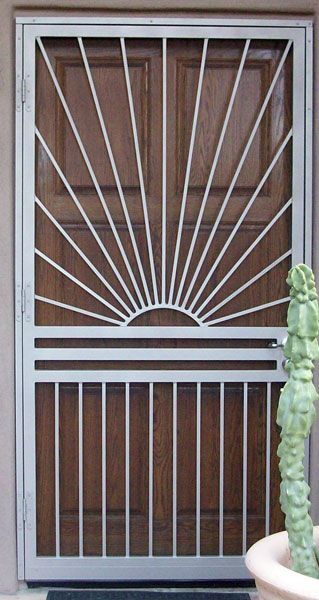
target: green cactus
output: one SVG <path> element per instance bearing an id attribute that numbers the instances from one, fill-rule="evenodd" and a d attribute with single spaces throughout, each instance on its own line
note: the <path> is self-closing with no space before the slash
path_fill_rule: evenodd
<path id="1" fill-rule="evenodd" d="M 318 397 L 313 381 L 313 361 L 319 358 L 319 348 L 317 339 L 319 331 L 318 320 L 318 299 L 312 270 L 301 263 L 289 271 L 287 282 L 291 289 L 290 293 L 291 299 L 288 310 L 288 337 L 284 347 L 284 354 L 287 359 L 286 369 L 289 374 L 289 379 L 281 391 L 276 422 L 281 428 L 281 441 L 278 448 L 279 466 L 281 474 L 280 499 L 281 507 L 285 515 L 285 524 L 288 535 L 293 570 L 305 575 L 319 578 L 319 568 L 317 558 L 318 552 L 313 539 L 313 525 L 309 512 L 310 502 L 308 498 L 310 489 L 305 480 L 303 462 L 305 451 L 304 444 L 315 418 L 314 403 Z"/>

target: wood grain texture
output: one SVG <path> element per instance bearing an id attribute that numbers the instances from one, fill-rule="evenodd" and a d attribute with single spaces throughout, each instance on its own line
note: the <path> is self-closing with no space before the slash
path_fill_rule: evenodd
<path id="1" fill-rule="evenodd" d="M 132 132 L 119 40 L 85 40 L 85 47 L 120 178 L 145 276 L 150 288 L 151 274 Z M 189 286 L 284 49 L 283 42 L 253 41 L 250 48 L 186 279 L 182 299 Z M 162 64 L 160 40 L 127 40 L 126 44 L 159 294 L 161 293 L 162 111 Z M 239 40 L 209 41 L 176 279 L 175 293 L 180 282 L 219 136 L 244 46 Z M 167 270 L 169 282 L 172 269 L 203 43 L 199 40 L 169 40 L 167 58 Z M 140 290 L 142 282 L 76 39 L 46 39 L 44 44 L 95 172 Z M 39 128 L 136 302 L 137 296 L 117 244 L 40 53 L 37 53 L 36 120 Z M 222 249 L 269 164 L 291 127 L 292 58 L 289 54 L 190 297 L 191 302 Z M 196 386 L 185 381 L 178 386 L 177 441 L 177 555 L 194 555 L 196 547 Z M 172 385 L 154 383 L 153 498 L 153 551 L 155 556 L 172 554 L 172 446 L 173 440 Z M 106 549 L 109 556 L 125 555 L 125 387 L 107 383 L 106 412 Z M 131 385 L 130 412 L 130 554 L 143 557 L 148 554 L 149 424 L 148 386 L 138 383 Z M 102 432 L 101 385 L 83 385 L 84 555 L 99 556 L 102 552 Z M 62 556 L 79 555 L 78 409 L 78 386 L 64 383 L 60 388 L 60 516 Z M 219 385 L 202 384 L 200 549 L 203 555 L 217 555 L 219 550 Z M 242 554 L 243 384 L 225 384 L 224 554 Z M 43 204 L 120 296 L 127 301 L 121 285 L 40 144 L 36 143 L 36 192 Z M 37 448 L 37 547 L 39 556 L 55 554 L 54 419 L 54 386 L 41 384 L 36 390 Z M 291 196 L 291 145 L 288 144 L 198 301 L 197 309 Z M 265 525 L 266 384 L 248 384 L 247 545 L 263 535 Z M 37 206 L 36 213 L 36 247 L 119 310 L 123 308 Z M 205 308 L 209 311 L 291 247 L 291 210 L 287 210 Z M 114 312 L 36 256 L 36 294 L 114 318 Z M 211 318 L 218 318 L 286 296 L 285 276 L 289 265 L 289 258 L 220 309 Z M 36 324 L 41 325 L 106 325 L 101 321 L 36 301 Z M 285 326 L 286 305 L 225 321 L 224 347 L 232 346 L 226 334 L 228 326 Z M 276 499 L 279 483 L 275 451 L 278 437 L 274 416 L 279 387 L 273 385 L 271 443 L 271 532 L 283 527 Z M 189 316 L 170 309 L 149 311 L 132 320 L 132 326 L 197 326 Z M 130 364 L 69 363 L 37 364 L 38 368 L 153 368 L 180 368 L 180 364 L 134 362 L 134 350 Z M 133 347 L 128 340 L 116 341 L 116 326 L 113 340 L 85 340 L 82 347 Z M 236 361 L 222 366 L 234 370 L 272 367 Z M 220 365 L 190 362 L 187 368 L 220 369 Z M 149 348 L 149 340 L 134 340 L 134 347 Z M 79 341 L 61 340 L 60 347 L 76 347 Z M 207 348 L 219 342 L 202 340 L 197 347 Z M 38 341 L 38 347 L 54 347 L 55 342 Z M 244 340 L 245 347 L 257 347 L 260 342 Z M 167 341 L 159 340 L 152 347 L 167 347 Z M 172 347 L 179 347 L 180 341 L 171 341 Z"/>

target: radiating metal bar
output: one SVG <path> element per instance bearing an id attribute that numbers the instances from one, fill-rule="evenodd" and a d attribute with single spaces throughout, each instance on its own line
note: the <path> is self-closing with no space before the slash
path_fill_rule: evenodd
<path id="1" fill-rule="evenodd" d="M 79 434 L 78 445 L 79 458 L 78 465 L 79 491 L 79 556 L 83 558 L 83 384 L 79 382 L 78 391 L 78 395 L 79 413 L 78 420 L 79 418 L 78 429 Z"/>
<path id="2" fill-rule="evenodd" d="M 196 556 L 200 558 L 201 552 L 201 383 L 197 383 L 197 397 L 196 432 Z"/>
<path id="3" fill-rule="evenodd" d="M 247 55 L 250 43 L 250 40 L 246 40 L 238 71 L 236 77 L 225 117 L 211 168 L 204 194 L 201 205 L 196 224 L 189 249 L 179 287 L 178 293 L 176 297 L 176 303 L 179 303 L 189 268 L 198 234 L 207 202 L 213 179 L 220 155 L 229 120 L 230 118 L 237 92 Z"/>
<path id="4" fill-rule="evenodd" d="M 243 291 L 253 284 L 271 270 L 287 258 L 292 255 L 292 250 L 290 249 L 257 274 L 247 282 L 228 296 L 225 299 L 215 306 L 209 311 L 203 315 L 202 319 L 203 321 L 216 312 L 223 306 L 229 302 Z"/>
<path id="5" fill-rule="evenodd" d="M 172 513 L 173 511 L 172 520 L 172 535 L 173 557 L 177 557 L 177 383 L 173 382 L 173 449 L 173 462 L 172 485 Z"/>
<path id="6" fill-rule="evenodd" d="M 35 254 L 45 261 L 79 287 L 85 291 L 104 305 L 121 317 L 125 320 L 128 317 L 120 311 L 93 290 L 87 286 L 66 270 L 42 252 L 35 247 Z"/>
<path id="7" fill-rule="evenodd" d="M 53 216 L 51 212 L 45 207 L 38 197 L 35 197 L 35 201 L 36 203 L 50 220 L 57 229 L 73 248 L 92 271 L 100 280 L 104 285 L 116 298 L 121 304 L 128 313 L 128 314 L 132 314 L 132 312 L 121 298 L 98 270 L 74 241 L 59 223 Z"/>
<path id="8" fill-rule="evenodd" d="M 154 384 L 150 382 L 149 387 L 149 557 L 153 556 L 153 446 L 154 412 Z"/>
<path id="9" fill-rule="evenodd" d="M 278 66 L 275 74 L 257 118 L 246 145 L 236 170 L 229 187 L 211 231 L 197 266 L 183 303 L 186 304 L 196 281 L 216 232 L 229 200 L 245 160 L 267 107 L 273 91 L 293 41 L 289 40 Z"/>
<path id="10" fill-rule="evenodd" d="M 247 429 L 248 421 L 248 384 L 244 382 L 243 409 L 243 488 L 242 509 L 243 513 L 242 518 L 242 554 L 245 555 L 247 548 L 247 458 L 248 436 L 248 427 Z"/>
<path id="11" fill-rule="evenodd" d="M 195 314 L 198 315 L 202 312 L 204 308 L 222 287 L 225 283 L 232 275 L 238 268 L 247 257 L 264 237 L 273 226 L 279 219 L 282 215 L 292 204 L 292 199 L 290 199 L 278 212 L 247 249 L 219 283 L 208 296 L 206 299 L 197 310 Z"/>
<path id="12" fill-rule="evenodd" d="M 106 501 L 106 383 L 102 382 L 102 425 L 101 429 L 102 439 L 102 462 L 101 466 L 102 470 L 102 556 L 107 556 L 106 531 L 106 512 L 107 508 Z"/>
<path id="13" fill-rule="evenodd" d="M 56 545 L 56 556 L 59 557 L 60 555 L 60 471 L 59 448 L 59 383 L 55 383 L 55 449 L 55 523 Z"/>
<path id="14" fill-rule="evenodd" d="M 166 212 L 167 176 L 166 170 L 167 168 L 167 95 L 167 41 L 165 37 L 162 41 L 162 272 L 161 293 L 162 303 L 166 303 L 166 216 Z"/>
<path id="15" fill-rule="evenodd" d="M 36 127 L 35 132 L 51 162 L 56 170 L 76 206 L 102 252 L 108 262 L 126 294 L 133 306 L 138 310 L 138 306 L 136 302 L 119 271 L 106 248 L 100 237 L 97 233 L 85 210 L 83 208 L 68 182 L 64 174 L 59 166 L 41 134 Z M 118 299 L 118 295 L 113 292 L 114 296 Z"/>
<path id="16" fill-rule="evenodd" d="M 129 71 L 126 52 L 125 42 L 124 38 L 120 38 L 125 78 L 128 98 L 133 135 L 136 158 L 141 195 L 142 204 L 144 219 L 148 250 L 153 288 L 155 303 L 159 302 L 156 278 L 154 259 L 149 220 L 144 181 L 139 143 L 137 129 L 134 106 Z"/>
<path id="17" fill-rule="evenodd" d="M 219 479 L 219 556 L 223 556 L 224 536 L 224 382 L 220 382 L 220 440 L 219 448 L 220 452 Z"/>
<path id="18" fill-rule="evenodd" d="M 266 483 L 265 506 L 265 535 L 268 536 L 270 532 L 270 468 L 271 436 L 271 382 L 267 382 L 267 400 L 266 433 Z"/>
<path id="19" fill-rule="evenodd" d="M 249 211 L 253 205 L 273 169 L 292 136 L 292 130 L 290 130 L 274 157 L 262 178 L 242 213 L 238 220 L 236 222 L 227 240 L 223 245 L 217 257 L 208 272 L 204 280 L 194 298 L 190 306 L 191 311 L 202 294 L 209 281 L 211 282 L 212 276 L 227 250 Z"/>
<path id="20" fill-rule="evenodd" d="M 125 553 L 126 557 L 130 557 L 130 384 L 126 382 L 125 387 L 125 435 L 126 433 L 125 442 Z"/>
<path id="21" fill-rule="evenodd" d="M 206 323 L 207 326 L 209 326 L 245 315 L 275 306 L 280 304 L 285 303 L 290 301 L 290 297 L 286 297 L 281 299 L 263 304 L 263 305 L 256 306 L 239 312 L 216 319 Z"/>
<path id="22" fill-rule="evenodd" d="M 82 38 L 78 38 L 79 45 L 84 65 L 91 91 L 105 144 L 116 184 L 122 208 L 133 248 L 139 271 L 148 303 L 150 304 L 151 300 L 147 283 L 137 244 L 136 241 L 130 217 L 124 195 L 113 153 L 108 134 L 97 94 L 96 89 L 89 64 L 83 42 Z M 139 296 L 141 303 L 144 304 L 142 296 Z"/>
<path id="23" fill-rule="evenodd" d="M 60 307 L 64 309 L 68 310 L 91 317 L 97 319 L 101 320 L 121 326 L 123 323 L 122 321 L 118 321 L 90 311 L 76 307 L 72 305 L 67 304 L 51 299 L 35 294 L 37 295 L 34 296 L 36 300 L 49 304 Z"/>
<path id="24" fill-rule="evenodd" d="M 99 199 L 110 226 L 120 252 L 133 285 L 142 305 L 143 305 L 143 299 L 129 261 L 113 220 L 112 216 L 108 207 L 100 186 L 98 182 L 91 163 L 82 141 L 60 86 L 49 59 L 42 42 L 41 38 L 37 38 L 37 42 L 41 51 L 56 90 L 68 120 L 77 142 L 87 168 Z"/>
<path id="25" fill-rule="evenodd" d="M 176 241 L 170 288 L 169 301 L 171 304 L 173 301 L 174 291 L 181 240 L 183 229 L 184 217 L 185 213 L 188 190 L 191 167 L 196 132 L 199 110 L 201 95 L 206 59 L 208 44 L 208 39 L 203 40 L 203 46 L 201 62 L 198 82 L 196 99 L 193 120 L 188 157 L 185 176 L 180 214 L 177 237 Z"/>

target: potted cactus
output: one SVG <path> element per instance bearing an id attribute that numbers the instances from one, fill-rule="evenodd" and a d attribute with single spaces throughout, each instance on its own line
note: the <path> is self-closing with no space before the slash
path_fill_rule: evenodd
<path id="1" fill-rule="evenodd" d="M 290 290 L 291 299 L 288 310 L 288 337 L 284 347 L 284 354 L 287 359 L 286 366 L 289 375 L 288 380 L 281 391 L 278 408 L 277 422 L 281 429 L 281 441 L 278 448 L 279 464 L 281 476 L 280 501 L 285 517 L 286 531 L 269 536 L 256 543 L 247 553 L 246 564 L 255 579 L 260 599 L 267 600 L 291 599 L 298 600 L 319 600 L 319 553 L 317 545 L 319 541 L 319 527 L 314 528 L 309 512 L 310 505 L 309 498 L 310 489 L 305 480 L 303 462 L 306 441 L 315 417 L 315 409 L 314 404 L 318 397 L 313 381 L 314 361 L 319 358 L 318 335 L 318 299 L 313 274 L 310 268 L 302 264 L 291 269 L 287 280 Z"/>

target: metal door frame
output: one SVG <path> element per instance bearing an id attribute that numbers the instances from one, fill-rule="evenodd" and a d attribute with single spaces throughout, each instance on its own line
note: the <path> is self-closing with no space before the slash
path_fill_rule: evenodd
<path id="1" fill-rule="evenodd" d="M 33 287 L 33 265 L 34 231 L 33 208 L 27 207 L 27 199 L 34 196 L 34 136 L 35 40 L 40 35 L 57 37 L 61 36 L 108 37 L 176 37 L 257 39 L 289 39 L 293 41 L 294 54 L 293 97 L 293 194 L 300 200 L 293 205 L 293 264 L 304 261 L 311 265 L 312 184 L 312 22 L 308 20 L 141 18 L 18 17 L 17 21 L 16 56 L 16 221 L 15 229 L 16 247 L 15 279 L 16 289 L 16 440 L 18 577 L 36 580 L 62 579 L 83 579 L 84 560 L 86 579 L 167 579 L 169 571 L 171 579 L 199 579 L 212 578 L 221 579 L 248 578 L 241 557 L 227 557 L 221 566 L 219 557 L 200 557 L 200 565 L 194 566 L 194 558 L 154 557 L 150 560 L 146 557 L 131 557 L 129 567 L 126 558 L 107 558 L 111 567 L 106 576 L 106 567 L 104 558 L 40 558 L 35 556 L 35 445 L 34 434 L 34 408 L 24 409 L 25 398 L 33 396 L 35 352 L 26 353 L 25 348 L 34 348 L 34 338 L 40 334 L 49 337 L 83 337 L 85 328 L 85 336 L 114 335 L 114 328 L 102 327 L 79 328 L 71 333 L 64 327 L 36 327 L 31 323 L 34 308 Z M 277 361 L 277 371 L 252 372 L 240 371 L 232 381 L 282 381 L 285 377 L 281 364 L 280 348 L 274 348 L 269 353 L 269 358 Z M 238 338 L 249 330 L 251 337 L 275 337 L 279 345 L 285 335 L 285 328 L 271 328 L 271 333 L 264 328 L 238 328 L 233 328 L 230 337 Z M 195 371 L 186 379 L 197 381 L 231 381 L 231 372 L 208 373 Z M 172 381 L 173 372 L 175 382 L 185 379 L 185 371 L 149 373 L 142 381 Z M 223 327 L 206 328 L 194 328 L 189 337 L 220 337 Z M 102 381 L 100 372 L 85 372 L 82 381 Z M 162 337 L 176 336 L 176 328 L 162 328 Z M 147 328 L 135 328 L 133 337 L 148 336 Z M 107 380 L 121 380 L 117 372 L 109 372 Z M 39 373 L 36 380 L 47 380 L 48 375 Z M 213 354 L 216 358 L 222 355 L 222 350 Z M 187 331 L 178 331 L 188 336 Z M 72 379 L 69 373 L 66 380 Z"/>

